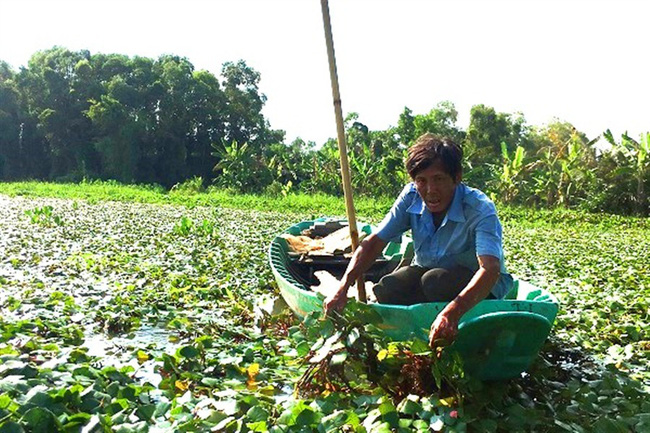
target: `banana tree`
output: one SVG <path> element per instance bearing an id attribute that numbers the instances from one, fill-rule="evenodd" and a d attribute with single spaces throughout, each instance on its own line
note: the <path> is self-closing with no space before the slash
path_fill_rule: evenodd
<path id="1" fill-rule="evenodd" d="M 539 159 L 531 165 L 532 176 L 535 194 L 544 198 L 548 207 L 559 204 L 569 207 L 577 196 L 588 196 L 588 191 L 594 180 L 594 175 L 592 171 L 594 160 L 593 146 L 598 138 L 589 141 L 572 127 L 571 130 L 558 131 L 550 130 L 545 134 L 548 144 L 540 148 L 537 154 Z"/>
<path id="2" fill-rule="evenodd" d="M 615 140 L 609 128 L 604 134 L 605 139 L 613 146 L 613 152 L 618 155 L 622 156 L 623 164 L 623 169 L 630 172 L 636 181 L 636 193 L 635 200 L 638 214 L 643 214 L 647 213 L 646 202 L 647 199 L 644 185 L 646 177 L 650 171 L 650 133 L 642 134 L 639 141 L 634 140 L 626 134 L 622 134 L 620 143 Z"/>
<path id="3" fill-rule="evenodd" d="M 309 161 L 310 165 L 308 179 L 301 184 L 305 190 L 315 192 L 321 192 L 333 195 L 339 194 L 341 189 L 341 179 L 339 157 L 338 150 L 334 141 L 331 140 L 326 143 L 318 150 L 312 153 Z"/>
<path id="4" fill-rule="evenodd" d="M 352 186 L 360 195 L 368 194 L 372 188 L 373 180 L 378 178 L 380 166 L 380 161 L 375 161 L 369 145 L 365 143 L 361 143 L 358 147 L 356 152 L 349 154 L 351 172 L 354 176 L 352 179 Z"/>
<path id="5" fill-rule="evenodd" d="M 223 140 L 220 144 L 214 143 L 211 145 L 214 150 L 211 154 L 219 160 L 213 169 L 218 174 L 215 179 L 215 183 L 223 187 L 236 189 L 241 192 L 255 192 L 263 190 L 271 181 L 271 174 L 266 164 L 255 154 L 254 150 L 250 147 L 248 142 L 241 144 L 234 140 L 229 144 Z"/>
<path id="6" fill-rule="evenodd" d="M 512 157 L 510 156 L 505 142 L 501 142 L 502 162 L 501 170 L 498 183 L 498 189 L 505 203 L 512 203 L 519 193 L 523 182 L 521 178 L 526 166 L 523 163 L 525 156 L 525 149 L 518 145 Z"/>
<path id="7" fill-rule="evenodd" d="M 583 163 L 585 159 L 584 156 L 586 149 L 591 147 L 597 140 L 592 140 L 585 146 L 574 136 L 567 144 L 564 152 L 557 156 L 560 164 L 560 181 L 558 186 L 559 202 L 568 208 L 571 203 L 573 198 L 578 194 L 579 190 L 584 189 L 587 183 L 592 179 L 593 175 Z"/>

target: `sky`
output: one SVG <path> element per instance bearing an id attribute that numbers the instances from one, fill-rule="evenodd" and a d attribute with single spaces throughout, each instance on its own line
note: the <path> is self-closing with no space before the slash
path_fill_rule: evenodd
<path id="1" fill-rule="evenodd" d="M 642 0 L 478 0 L 329 0 L 343 112 L 358 112 L 360 121 L 375 131 L 394 126 L 405 106 L 417 114 L 425 114 L 443 100 L 453 101 L 459 113 L 458 126 L 467 128 L 471 106 L 483 103 L 505 113 L 523 113 L 529 125 L 543 126 L 555 118 L 569 122 L 593 139 L 609 127 L 616 137 L 627 131 L 633 138 L 650 129 L 649 2 Z M 156 58 L 162 54 L 175 54 L 188 59 L 198 69 L 206 69 L 218 76 L 224 62 L 242 59 L 261 74 L 260 90 L 268 98 L 263 112 L 272 128 L 285 130 L 287 143 L 298 137 L 319 144 L 336 135 L 336 130 L 320 0 L 46 0 L 0 0 L 0 58 L 17 69 L 26 65 L 32 53 L 58 45 L 73 50 L 86 49 L 93 53 L 115 53 Z"/>

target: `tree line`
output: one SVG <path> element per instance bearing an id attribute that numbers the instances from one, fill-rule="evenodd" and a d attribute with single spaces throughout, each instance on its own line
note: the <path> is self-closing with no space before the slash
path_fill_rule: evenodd
<path id="1" fill-rule="evenodd" d="M 30 178 L 60 181 L 88 178 L 113 179 L 127 183 L 156 183 L 169 187 L 191 176 L 201 176 L 207 180 L 212 179 L 215 160 L 212 156 L 213 146 L 225 142 L 248 143 L 257 150 L 284 140 L 284 132 L 271 130 L 261 111 L 266 99 L 258 90 L 260 75 L 242 61 L 224 64 L 219 78 L 206 71 L 197 71 L 187 59 L 169 55 L 154 59 L 113 54 L 91 54 L 87 51 L 72 52 L 60 46 L 33 54 L 26 67 L 16 73 L 4 62 L 0 62 L 0 178 L 7 180 Z"/>
<path id="2" fill-rule="evenodd" d="M 243 192 L 286 194 L 295 191 L 340 194 L 341 186 L 337 143 L 333 138 L 319 145 L 299 139 L 286 144 L 284 130 L 273 130 L 261 112 L 266 99 L 259 91 L 260 74 L 242 61 L 225 63 L 219 77 L 207 71 L 197 71 L 187 59 L 169 55 L 154 59 L 113 54 L 105 55 L 56 47 L 33 54 L 27 66 L 16 72 L 0 60 L 0 180 L 15 180 L 29 178 L 56 181 L 77 181 L 83 179 L 112 179 L 126 183 L 155 183 L 169 188 L 184 182 L 199 189 L 211 185 Z M 465 156 L 464 179 L 469 185 L 479 187 L 500 202 L 541 207 L 577 207 L 589 210 L 626 214 L 650 215 L 647 193 L 650 180 L 650 135 L 615 137 L 608 129 L 602 136 L 609 146 L 596 148 L 597 138 L 591 140 L 567 121 L 555 120 L 544 126 L 528 125 L 522 113 L 500 113 L 490 106 L 478 105 L 471 108 L 469 125 L 466 131 L 457 125 L 458 112 L 452 102 L 443 101 L 426 113 L 416 114 L 406 107 L 392 127 L 372 132 L 353 112 L 345 120 L 354 193 L 378 196 L 395 196 L 409 179 L 403 166 L 407 146 L 426 131 L 449 136 L 462 145 Z"/>

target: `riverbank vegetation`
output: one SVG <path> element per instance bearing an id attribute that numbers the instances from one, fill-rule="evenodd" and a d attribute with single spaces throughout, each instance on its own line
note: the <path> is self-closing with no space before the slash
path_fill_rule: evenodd
<path id="1" fill-rule="evenodd" d="M 337 144 L 333 139 L 317 144 L 306 137 L 287 143 L 282 129 L 273 129 L 262 113 L 266 98 L 259 90 L 260 74 L 243 61 L 224 63 L 220 76 L 196 69 L 186 58 L 169 55 L 154 59 L 113 54 L 96 54 L 56 47 L 35 53 L 26 67 L 16 72 L 0 61 L 0 180 L 12 181 L 32 179 L 61 182 L 88 180 L 114 180 L 125 183 L 162 185 L 166 190 L 191 179 L 203 187 L 216 186 L 244 193 L 286 194 L 293 192 L 336 194 L 341 192 Z M 433 102 L 430 112 L 415 114 L 407 107 L 396 115 L 395 124 L 374 132 L 362 123 L 362 113 L 349 113 L 345 122 L 354 190 L 356 195 L 394 197 L 408 180 L 403 165 L 405 150 L 421 133 L 430 132 L 450 136 L 463 146 L 465 157 L 465 182 L 489 193 L 496 201 L 540 208 L 575 208 L 589 211 L 648 216 L 649 212 L 650 164 L 648 133 L 638 137 L 613 135 L 604 124 L 601 137 L 587 137 L 567 121 L 556 119 L 545 125 L 529 125 L 522 113 L 502 113 L 480 103 L 471 108 L 467 129 L 457 126 L 458 113 L 452 101 Z"/>

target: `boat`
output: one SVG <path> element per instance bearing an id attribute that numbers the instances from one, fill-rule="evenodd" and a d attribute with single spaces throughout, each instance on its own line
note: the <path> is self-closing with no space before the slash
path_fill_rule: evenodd
<path id="1" fill-rule="evenodd" d="M 520 376 L 533 362 L 548 336 L 556 317 L 559 306 L 557 298 L 550 292 L 527 282 L 515 279 L 513 287 L 504 300 L 483 300 L 461 318 L 457 337 L 451 347 L 462 356 L 465 372 L 482 380 L 502 380 Z M 323 311 L 323 296 L 310 288 L 318 282 L 314 274 L 317 270 L 326 270 L 340 279 L 350 259 L 344 255 L 328 257 L 308 256 L 292 253 L 285 235 L 299 236 L 317 224 L 323 225 L 332 220 L 323 218 L 311 221 L 305 221 L 295 224 L 273 239 L 269 248 L 269 262 L 283 298 L 294 313 L 301 318 L 314 311 Z M 368 303 L 382 318 L 381 327 L 388 336 L 395 340 L 401 341 L 415 338 L 428 339 L 428 332 L 435 317 L 445 306 L 444 301 L 406 306 L 375 303 Z M 412 250 L 412 240 L 404 235 L 400 243 L 388 242 L 381 256 L 365 275 L 366 280 L 377 282 L 381 276 L 393 271 Z M 367 224 L 358 224 L 359 235 L 370 234 L 373 228 Z"/>

